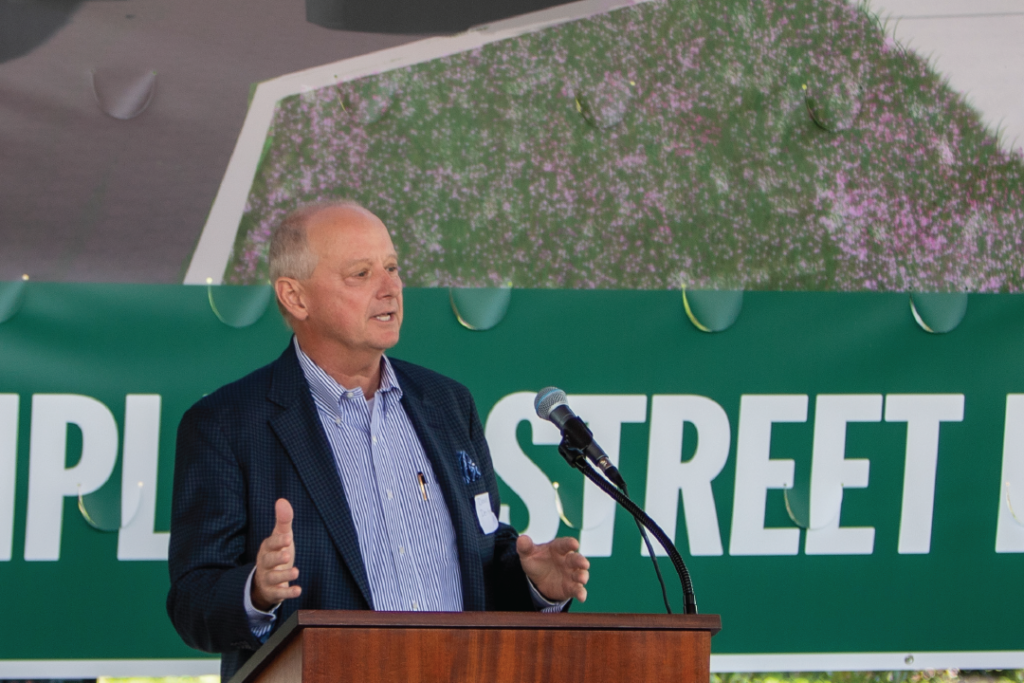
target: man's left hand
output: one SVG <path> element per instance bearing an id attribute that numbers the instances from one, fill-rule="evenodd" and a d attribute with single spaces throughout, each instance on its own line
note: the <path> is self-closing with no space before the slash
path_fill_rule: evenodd
<path id="1" fill-rule="evenodd" d="M 587 595 L 586 584 L 589 579 L 589 560 L 578 552 L 580 545 L 575 538 L 561 537 L 545 544 L 536 544 L 526 535 L 518 537 L 517 550 L 524 571 L 537 589 L 544 597 L 553 602 L 559 602 L 572 598 L 585 602 Z"/>

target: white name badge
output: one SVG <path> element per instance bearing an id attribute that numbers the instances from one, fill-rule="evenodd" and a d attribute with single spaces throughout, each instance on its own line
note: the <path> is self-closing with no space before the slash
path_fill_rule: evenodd
<path id="1" fill-rule="evenodd" d="M 490 534 L 497 530 L 499 522 L 492 510 L 488 491 L 475 496 L 475 504 L 476 512 L 481 529 L 486 534 Z"/>

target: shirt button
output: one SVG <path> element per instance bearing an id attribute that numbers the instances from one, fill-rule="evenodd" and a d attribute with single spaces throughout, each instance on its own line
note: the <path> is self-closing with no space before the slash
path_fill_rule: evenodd
<path id="1" fill-rule="evenodd" d="M 399 552 L 401 556 L 404 556 L 405 554 L 404 550 L 404 546 L 399 546 Z"/>
<path id="2" fill-rule="evenodd" d="M 419 606 L 418 601 L 414 600 L 412 603 L 412 608 L 417 611 L 420 609 Z"/>
<path id="3" fill-rule="evenodd" d="M 372 443 L 376 444 L 377 442 L 377 438 L 376 436 L 372 436 L 371 439 Z"/>
<path id="4" fill-rule="evenodd" d="M 340 417 L 336 417 L 334 421 L 336 425 L 341 425 L 342 423 L 342 418 Z"/>
<path id="5" fill-rule="evenodd" d="M 392 500 L 393 498 L 393 494 L 391 490 L 387 490 L 387 496 L 389 500 Z"/>
<path id="6" fill-rule="evenodd" d="M 350 392 L 346 392 L 345 396 L 348 398 L 352 398 L 353 396 L 353 392 L 349 391 Z"/>

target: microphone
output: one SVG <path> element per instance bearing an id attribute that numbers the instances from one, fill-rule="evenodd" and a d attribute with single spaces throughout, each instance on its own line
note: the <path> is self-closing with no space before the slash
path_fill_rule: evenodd
<path id="1" fill-rule="evenodd" d="M 617 468 L 613 465 L 604 451 L 593 439 L 593 434 L 583 421 L 569 408 L 565 392 L 555 387 L 548 387 L 537 393 L 534 403 L 536 412 L 539 417 L 553 423 L 560 431 L 564 439 L 570 446 L 583 452 L 603 473 L 609 480 L 621 489 L 625 489 L 626 485 Z"/>

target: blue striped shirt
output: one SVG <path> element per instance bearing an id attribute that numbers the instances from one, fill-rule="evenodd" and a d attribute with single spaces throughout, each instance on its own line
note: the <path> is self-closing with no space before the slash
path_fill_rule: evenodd
<path id="1" fill-rule="evenodd" d="M 353 519 L 371 591 L 372 609 L 380 611 L 461 611 L 463 607 L 460 572 L 454 529 L 440 490 L 433 486 L 436 477 L 401 402 L 402 392 L 387 356 L 382 357 L 380 386 L 374 397 L 367 401 L 360 388 L 350 390 L 342 387 L 302 351 L 296 338 L 295 349 L 333 455 Z M 268 612 L 259 611 L 251 603 L 252 570 L 245 587 L 244 604 L 252 633 L 262 640 L 268 636 L 276 617 L 276 606 Z M 531 581 L 527 581 L 536 608 L 545 612 L 560 612 L 568 601 L 552 602 L 542 596 Z M 418 476 L 422 474 L 426 480 L 426 501 Z"/>
<path id="2" fill-rule="evenodd" d="M 300 364 L 309 384 L 316 408 L 329 442 L 352 515 L 370 587 L 374 611 L 461 611 L 463 604 L 455 532 L 440 490 L 434 486 L 435 476 L 413 426 L 401 404 L 402 392 L 388 358 L 382 357 L 380 386 L 372 400 L 368 402 L 360 389 L 344 389 L 297 347 Z M 421 488 L 419 476 L 425 477 L 425 488 Z"/>

